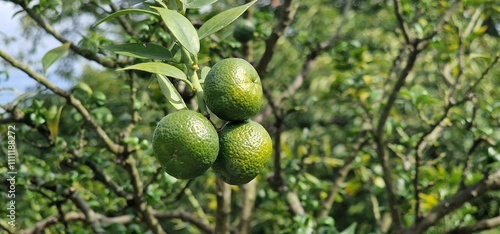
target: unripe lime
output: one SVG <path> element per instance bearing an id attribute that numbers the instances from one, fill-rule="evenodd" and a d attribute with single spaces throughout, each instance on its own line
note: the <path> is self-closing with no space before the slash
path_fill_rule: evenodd
<path id="1" fill-rule="evenodd" d="M 228 184 L 236 185 L 248 183 L 258 175 L 266 165 L 272 153 L 272 140 L 265 128 L 259 124 L 250 120 L 240 122 L 230 122 L 223 127 L 219 133 L 220 150 L 216 161 L 212 166 L 214 172 L 224 180 Z"/>
<path id="2" fill-rule="evenodd" d="M 208 119 L 200 113 L 190 110 L 181 110 L 176 112 L 169 114 L 160 121 L 154 131 L 152 144 L 154 153 L 164 170 L 170 175 L 179 179 L 191 179 L 201 175 L 208 170 L 217 157 L 219 149 L 219 142 L 216 129 Z"/>
<path id="3" fill-rule="evenodd" d="M 245 60 L 238 58 L 228 58 L 220 61 L 215 64 L 208 73 L 204 82 L 204 87 L 205 101 L 207 106 L 215 115 L 221 119 L 231 121 L 240 121 L 248 119 L 256 115 L 260 110 L 263 98 L 263 92 L 260 78 L 257 72 L 253 66 Z"/>

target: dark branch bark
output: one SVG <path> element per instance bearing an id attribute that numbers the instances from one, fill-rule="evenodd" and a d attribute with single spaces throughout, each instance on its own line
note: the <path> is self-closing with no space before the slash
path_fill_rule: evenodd
<path id="1" fill-rule="evenodd" d="M 250 227 L 251 217 L 253 210 L 255 202 L 256 196 L 256 190 L 257 180 L 255 179 L 244 185 L 240 186 L 241 192 L 241 197 L 242 209 L 240 217 L 240 221 L 238 229 L 239 230 L 239 234 L 246 234 L 250 233 Z"/>
<path id="2" fill-rule="evenodd" d="M 216 217 L 215 234 L 229 234 L 230 228 L 229 221 L 230 223 L 231 201 L 231 190 L 229 184 L 227 184 L 221 179 L 217 176 L 216 181 L 217 191 L 216 195 L 217 199 L 217 206 Z"/>
<path id="3" fill-rule="evenodd" d="M 35 224 L 34 227 L 26 229 L 21 230 L 17 233 L 21 234 L 25 234 L 42 233 L 44 230 L 52 225 L 56 224 L 62 219 L 66 222 L 81 221 L 85 221 L 86 217 L 83 213 L 73 212 L 69 212 L 64 215 L 64 217 L 60 217 L 60 215 L 55 215 L 44 219 Z M 185 222 L 188 222 L 206 233 L 214 233 L 213 228 L 208 224 L 204 223 L 200 220 L 188 213 L 183 211 L 154 211 L 153 214 L 156 218 L 160 220 L 171 219 L 179 219 Z M 124 215 L 113 217 L 108 217 L 101 214 L 96 213 L 95 215 L 96 219 L 100 224 L 105 225 L 116 223 L 127 224 L 132 223 L 135 218 L 131 215 Z"/>
<path id="4" fill-rule="evenodd" d="M 154 216 L 158 219 L 172 219 L 176 218 L 180 219 L 185 222 L 188 222 L 192 224 L 198 228 L 206 233 L 213 233 L 215 232 L 213 228 L 208 224 L 203 222 L 202 221 L 191 214 L 184 211 L 153 211 Z"/>
<path id="5" fill-rule="evenodd" d="M 276 46 L 278 40 L 283 34 L 285 30 L 290 24 L 294 17 L 298 6 L 294 6 L 294 0 L 285 0 L 283 5 L 283 9 L 282 16 L 278 24 L 275 25 L 270 36 L 266 41 L 265 51 L 260 60 L 256 68 L 257 71 L 261 78 L 265 78 L 264 77 L 267 71 L 267 68 L 270 62 L 273 57 Z"/>
<path id="6" fill-rule="evenodd" d="M 492 229 L 496 227 L 500 226 L 500 216 L 484 220 L 482 220 L 474 224 L 467 226 L 461 227 L 448 231 L 447 234 L 462 234 L 475 233 L 486 230 Z"/>
<path id="7" fill-rule="evenodd" d="M 394 0 L 393 2 L 394 6 L 394 10 L 398 24 L 399 27 L 402 32 L 402 34 L 406 44 L 410 44 L 411 39 L 408 33 L 408 28 L 407 26 L 400 8 L 401 2 L 400 4 L 400 0 Z"/>
<path id="8" fill-rule="evenodd" d="M 488 176 L 479 182 L 464 189 L 459 191 L 447 199 L 441 202 L 432 209 L 420 222 L 416 224 L 412 227 L 404 230 L 401 233 L 415 234 L 422 233 L 430 227 L 437 223 L 441 219 L 448 214 L 461 207 L 465 203 L 471 201 L 477 197 L 481 196 L 490 191 L 500 189 L 500 169 L 494 173 Z"/>

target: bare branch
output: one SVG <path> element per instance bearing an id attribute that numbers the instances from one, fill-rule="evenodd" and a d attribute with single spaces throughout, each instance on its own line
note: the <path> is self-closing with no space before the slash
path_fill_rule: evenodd
<path id="1" fill-rule="evenodd" d="M 289 26 L 295 15 L 298 6 L 297 2 L 295 5 L 293 0 L 285 0 L 283 4 L 283 9 L 282 16 L 278 24 L 275 25 L 270 36 L 266 41 L 266 47 L 264 52 L 256 68 L 259 75 L 263 78 L 267 70 L 269 63 L 273 57 L 276 45 L 278 40 L 283 34 L 286 28 Z"/>
<path id="2" fill-rule="evenodd" d="M 125 164 L 125 168 L 128 173 L 129 174 L 134 191 L 134 205 L 136 209 L 140 212 L 146 223 L 153 233 L 158 234 L 164 234 L 165 232 L 159 223 L 157 218 L 153 215 L 154 211 L 152 207 L 148 206 L 145 200 L 143 189 L 142 181 L 140 177 L 139 172 L 137 168 L 136 162 L 133 156 L 129 154 L 126 157 Z"/>
<path id="3" fill-rule="evenodd" d="M 408 32 L 407 26 L 400 8 L 401 4 L 400 0 L 393 0 L 394 8 L 394 10 L 398 24 L 399 27 L 402 32 L 406 44 L 410 44 L 410 42 L 411 40 L 409 35 Z"/>
<path id="4" fill-rule="evenodd" d="M 121 186 L 119 185 L 108 175 L 98 166 L 93 162 L 89 161 L 86 161 L 85 164 L 86 165 L 91 169 L 94 174 L 95 179 L 96 179 L 102 183 L 108 188 L 112 191 L 119 196 L 124 198 L 127 200 L 131 200 L 133 199 L 133 195 L 123 190 Z"/>
<path id="5" fill-rule="evenodd" d="M 477 80 L 467 89 L 466 94 L 470 94 L 477 86 L 487 75 L 491 69 L 492 68 L 497 64 L 500 58 L 500 55 L 496 55 L 491 64 L 485 69 L 481 75 L 478 80 Z"/>
<path id="6" fill-rule="evenodd" d="M 462 190 L 460 190 L 450 197 L 444 200 L 434 207 L 420 222 L 415 224 L 413 227 L 406 229 L 401 233 L 415 234 L 422 233 L 440 220 L 445 216 L 450 213 L 462 206 L 463 204 L 472 200 L 477 197 L 481 196 L 490 191 L 500 189 L 500 169 L 494 173 L 486 177 L 481 181 Z"/>
<path id="7" fill-rule="evenodd" d="M 448 9 L 444 15 L 440 20 L 433 31 L 426 36 L 421 39 L 421 41 L 427 42 L 425 44 L 429 41 L 435 36 L 441 32 L 445 24 L 458 7 L 458 6 L 461 1 L 462 0 L 455 0 Z"/>
<path id="8" fill-rule="evenodd" d="M 25 73 L 39 83 L 50 90 L 54 93 L 66 99 L 66 101 L 78 111 L 82 116 L 85 121 L 92 126 L 92 127 L 97 133 L 99 137 L 104 143 L 107 149 L 111 152 L 115 154 L 119 154 L 123 151 L 123 147 L 113 142 L 108 135 L 104 130 L 92 117 L 89 112 L 81 103 L 81 102 L 70 93 L 60 88 L 53 83 L 49 81 L 46 77 L 36 72 L 26 65 L 17 60 L 6 53 L 0 49 L 0 56 L 2 58 L 13 66 L 19 69 Z"/>
<path id="9" fill-rule="evenodd" d="M 256 189 L 257 181 L 258 180 L 254 179 L 248 183 L 241 186 L 240 185 L 241 193 L 241 197 L 242 209 L 240 217 L 240 221 L 238 229 L 239 230 L 239 234 L 248 234 L 250 229 L 250 227 L 251 215 L 254 207 L 256 196 Z"/>
<path id="10" fill-rule="evenodd" d="M 139 35 L 134 29 L 127 19 L 125 17 L 121 16 L 117 17 L 117 18 L 120 24 L 125 31 L 126 32 L 130 35 L 134 37 L 139 37 Z M 109 2 L 109 5 L 112 11 L 111 13 L 113 13 L 119 10 L 117 6 L 112 2 Z"/>
<path id="11" fill-rule="evenodd" d="M 286 188 L 285 192 L 286 194 L 286 200 L 291 210 L 293 216 L 306 214 L 306 213 L 298 197 L 297 193 Z"/>
<path id="12" fill-rule="evenodd" d="M 481 138 L 476 138 L 473 143 L 471 147 L 468 151 L 466 160 L 464 164 L 460 181 L 459 186 L 459 190 L 464 189 L 466 186 L 465 181 L 467 176 L 467 172 L 471 169 L 472 165 L 472 156 L 474 152 L 479 146 L 481 143 L 485 141 L 485 139 Z"/>
<path id="13" fill-rule="evenodd" d="M 13 234 L 14 232 L 14 230 L 12 230 L 12 226 L 9 225 L 11 224 L 9 224 L 2 219 L 1 221 L 0 219 L 0 226 L 4 231 L 5 229 L 5 232 L 9 234 Z"/>
<path id="14" fill-rule="evenodd" d="M 56 39 L 62 43 L 70 42 L 70 49 L 74 52 L 89 60 L 94 61 L 103 66 L 109 68 L 113 68 L 118 67 L 116 63 L 108 60 L 104 60 L 93 53 L 85 51 L 81 49 L 76 45 L 67 39 L 61 34 L 53 28 L 51 24 L 47 23 L 44 19 L 28 6 L 26 1 L 18 0 L 12 0 L 10 1 L 22 7 L 25 12 L 41 27 L 48 33 Z"/>
<path id="15" fill-rule="evenodd" d="M 333 206 L 335 199 L 342 184 L 345 180 L 348 174 L 352 167 L 352 165 L 357 156 L 359 152 L 364 146 L 368 141 L 365 139 L 360 139 L 353 148 L 352 153 L 344 162 L 344 165 L 339 169 L 338 173 L 335 177 L 333 184 L 331 186 L 327 197 L 322 203 L 320 211 L 316 215 L 316 217 L 327 217 L 330 211 Z"/>
<path id="16" fill-rule="evenodd" d="M 388 160 L 388 155 L 386 151 L 386 147 L 385 140 L 383 139 L 385 124 L 389 116 L 389 114 L 400 90 L 404 86 L 407 76 L 412 69 L 415 63 L 417 55 L 421 52 L 415 48 L 418 46 L 418 42 L 412 45 L 412 49 L 408 55 L 406 65 L 402 72 L 400 73 L 396 82 L 390 93 L 387 101 L 382 110 L 374 135 L 377 155 L 383 170 L 383 178 L 386 185 L 385 187 L 387 191 L 391 214 L 396 226 L 396 230 L 401 229 L 403 224 L 401 218 L 398 202 L 392 184 L 392 170 Z"/>
<path id="17" fill-rule="evenodd" d="M 41 233 L 45 229 L 57 223 L 62 219 L 66 222 L 79 221 L 85 221 L 86 217 L 85 214 L 76 212 L 70 212 L 61 217 L 58 215 L 52 216 L 44 219 L 35 224 L 34 227 L 22 230 L 17 233 L 26 234 Z M 206 233 L 214 233 L 213 228 L 208 224 L 202 222 L 198 219 L 192 215 L 184 211 L 153 211 L 153 215 L 158 219 L 164 220 L 167 219 L 179 219 L 185 222 L 189 222 L 198 228 Z M 108 217 L 101 214 L 95 213 L 96 221 L 104 225 L 115 223 L 128 224 L 134 221 L 134 216 L 130 215 L 124 215 L 113 217 Z"/>
<path id="18" fill-rule="evenodd" d="M 42 231 L 50 226 L 55 224 L 59 222 L 60 218 L 59 215 L 55 215 L 48 218 L 46 218 L 36 223 L 32 228 L 21 230 L 17 233 L 22 234 L 27 234 L 42 233 Z M 69 213 L 65 214 L 64 218 L 63 218 L 66 222 L 77 221 L 84 221 L 86 216 L 82 213 L 72 212 Z"/>
<path id="19" fill-rule="evenodd" d="M 230 228 L 229 224 L 230 220 L 231 204 L 231 190 L 229 184 L 225 183 L 220 177 L 216 177 L 216 184 L 217 190 L 216 194 L 217 200 L 216 223 L 215 228 L 215 233 L 220 234 L 229 234 Z"/>
<path id="20" fill-rule="evenodd" d="M 158 219 L 172 219 L 176 218 L 180 219 L 185 222 L 188 222 L 192 224 L 198 228 L 206 233 L 215 233 L 214 229 L 208 224 L 203 222 L 199 219 L 198 219 L 191 214 L 184 211 L 153 211 L 154 216 Z"/>
<path id="21" fill-rule="evenodd" d="M 447 234 L 460 234 L 477 233 L 481 231 L 492 229 L 496 227 L 500 226 L 500 216 L 484 220 L 482 220 L 474 224 L 467 226 L 461 227 L 448 231 Z"/>
<path id="22" fill-rule="evenodd" d="M 84 199 L 79 196 L 77 192 L 74 188 L 70 188 L 65 191 L 64 196 L 69 198 L 75 205 L 80 211 L 82 211 L 85 216 L 85 221 L 89 224 L 90 224 L 93 231 L 95 232 L 99 230 L 100 229 L 100 225 L 98 221 L 98 218 L 95 212 Z"/>

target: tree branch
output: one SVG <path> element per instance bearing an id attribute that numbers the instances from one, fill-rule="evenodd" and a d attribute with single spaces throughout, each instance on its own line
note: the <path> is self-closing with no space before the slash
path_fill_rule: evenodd
<path id="1" fill-rule="evenodd" d="M 404 230 L 402 233 L 407 234 L 422 233 L 443 218 L 443 217 L 462 206 L 463 204 L 472 200 L 477 197 L 481 196 L 490 191 L 500 189 L 500 170 L 499 170 L 492 174 L 491 174 L 479 182 L 455 193 L 455 194 L 441 202 L 432 209 L 421 221 L 422 222 L 417 223 L 412 227 Z"/>
<path id="2" fill-rule="evenodd" d="M 94 174 L 94 178 L 102 183 L 108 188 L 112 191 L 119 196 L 124 198 L 128 201 L 133 199 L 133 195 L 129 193 L 122 189 L 123 188 L 119 185 L 108 175 L 98 166 L 93 162 L 89 161 L 86 161 L 85 164 L 86 165 L 91 169 Z"/>
<path id="3" fill-rule="evenodd" d="M 404 38 L 406 44 L 410 44 L 411 39 L 410 38 L 407 27 L 406 22 L 401 11 L 400 6 L 401 5 L 400 0 L 393 0 L 394 8 L 394 13 L 395 13 L 398 24 L 399 27 L 402 32 L 402 34 Z"/>
<path id="4" fill-rule="evenodd" d="M 206 233 L 215 233 L 214 229 L 208 224 L 203 222 L 199 219 L 198 219 L 191 214 L 184 211 L 153 211 L 153 215 L 158 219 L 171 219 L 176 218 L 180 219 L 185 222 L 188 222 L 192 224 L 198 228 Z"/>
<path id="5" fill-rule="evenodd" d="M 367 139 L 360 139 L 353 148 L 352 153 L 344 162 L 344 164 L 339 170 L 335 178 L 333 183 L 330 188 L 327 198 L 322 202 L 320 211 L 316 215 L 317 218 L 329 216 L 328 215 L 330 211 L 333 206 L 334 202 L 339 190 L 344 182 L 348 174 L 352 167 L 352 165 L 357 156 L 359 152 L 364 146 L 368 141 Z"/>
<path id="6" fill-rule="evenodd" d="M 270 36 L 266 41 L 265 50 L 256 68 L 257 71 L 261 78 L 265 77 L 269 63 L 273 57 L 276 45 L 278 40 L 283 34 L 285 30 L 290 24 L 294 17 L 298 6 L 294 6 L 294 0 L 285 0 L 283 4 L 283 9 L 282 16 L 278 24 L 275 25 Z"/>
<path id="7" fill-rule="evenodd" d="M 18 231 L 19 234 L 28 234 L 41 233 L 45 229 L 52 225 L 57 224 L 62 218 L 65 222 L 80 221 L 85 221 L 86 217 L 83 213 L 73 212 L 69 212 L 64 215 L 64 217 L 60 217 L 60 215 L 55 215 L 44 219 L 35 224 L 34 227 Z M 153 211 L 153 215 L 158 219 L 164 220 L 167 219 L 179 219 L 185 222 L 189 222 L 198 228 L 206 233 L 214 233 L 213 228 L 208 224 L 202 222 L 198 219 L 192 215 L 184 211 Z M 95 213 L 96 221 L 104 225 L 107 225 L 115 223 L 128 224 L 134 221 L 134 215 L 124 215 L 113 217 L 108 217 L 98 213 Z"/>
<path id="8" fill-rule="evenodd" d="M 126 155 L 125 164 L 125 168 L 129 174 L 134 191 L 134 205 L 136 209 L 138 209 L 142 217 L 146 223 L 153 233 L 158 234 L 164 234 L 165 232 L 159 223 L 157 218 L 153 215 L 154 211 L 151 207 L 147 205 L 143 192 L 142 183 L 137 167 L 136 162 L 132 155 Z"/>
<path id="9" fill-rule="evenodd" d="M 216 194 L 217 200 L 216 223 L 215 228 L 215 234 L 229 234 L 230 228 L 229 224 L 230 224 L 231 200 L 231 192 L 230 185 L 224 182 L 221 178 L 217 177 L 216 180 L 216 184 L 217 190 Z"/>
<path id="10" fill-rule="evenodd" d="M 461 234 L 476 233 L 482 231 L 491 229 L 500 226 L 500 216 L 498 216 L 493 218 L 482 220 L 474 224 L 467 226 L 461 227 L 448 231 L 447 234 Z"/>
<path id="11" fill-rule="evenodd" d="M 117 18 L 120 24 L 127 34 L 128 34 L 134 37 L 138 37 L 140 36 L 134 29 L 127 19 L 126 19 L 122 16 L 117 17 Z M 114 13 L 120 10 L 114 3 L 110 1 L 109 4 L 110 7 L 112 11 L 111 13 Z"/>
<path id="12" fill-rule="evenodd" d="M 61 34 L 56 30 L 39 15 L 28 6 L 26 1 L 18 0 L 12 0 L 10 1 L 22 7 L 25 12 L 41 27 L 48 33 L 56 39 L 62 43 L 70 42 L 70 49 L 77 54 L 89 60 L 94 61 L 103 66 L 109 68 L 116 68 L 118 65 L 114 62 L 108 60 L 104 60 L 97 56 L 96 54 L 82 50 L 76 45 L 67 39 Z"/>
<path id="13" fill-rule="evenodd" d="M 91 225 L 91 230 L 92 228 L 93 232 L 98 232 L 100 228 L 100 223 L 98 222 L 98 218 L 95 212 L 88 204 L 84 199 L 82 199 L 74 189 L 75 188 L 70 188 L 65 191 L 64 196 L 69 198 L 75 205 L 80 211 L 82 211 L 85 216 L 85 221 L 89 224 Z"/>
<path id="14" fill-rule="evenodd" d="M 0 49 L 0 56 L 6 61 L 12 65 L 25 73 L 39 83 L 50 90 L 54 93 L 62 97 L 81 114 L 83 118 L 97 133 L 99 137 L 104 143 L 107 149 L 111 152 L 115 154 L 119 154 L 123 152 L 123 146 L 116 144 L 112 141 L 104 130 L 92 117 L 87 109 L 83 106 L 81 102 L 70 93 L 60 88 L 53 83 L 49 81 L 46 77 L 32 70 L 31 68 L 12 57 Z"/>
<path id="15" fill-rule="evenodd" d="M 407 77 L 414 65 L 417 57 L 420 51 L 416 49 L 418 42 L 412 45 L 411 50 L 408 56 L 406 65 L 402 72 L 400 73 L 396 82 L 381 113 L 374 135 L 377 155 L 383 170 L 383 178 L 386 185 L 385 187 L 387 191 L 391 214 L 396 226 L 396 230 L 401 229 L 403 225 L 399 209 L 399 203 L 397 200 L 392 183 L 392 170 L 388 160 L 388 155 L 386 151 L 386 147 L 385 140 L 383 139 L 385 124 L 389 116 L 390 111 L 394 104 L 400 90 L 404 85 Z"/>
<path id="16" fill-rule="evenodd" d="M 255 202 L 256 196 L 256 189 L 257 181 L 258 180 L 254 179 L 248 183 L 241 186 L 240 185 L 241 193 L 241 199 L 242 209 L 240 217 L 240 222 L 238 227 L 239 233 L 240 234 L 248 234 L 250 230 L 250 225 L 251 217 Z"/>
<path id="17" fill-rule="evenodd" d="M 2 219 L 1 221 L 0 219 L 0 226 L 4 231 L 5 229 L 5 232 L 9 234 L 13 234 L 15 230 L 12 229 L 12 226 L 11 226 L 6 222 Z"/>

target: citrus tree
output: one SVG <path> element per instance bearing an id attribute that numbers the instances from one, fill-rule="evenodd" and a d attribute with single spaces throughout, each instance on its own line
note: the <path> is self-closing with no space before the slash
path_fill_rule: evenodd
<path id="1" fill-rule="evenodd" d="M 3 59 L 2 81 L 21 78 L 10 76 L 16 68 L 37 82 L 37 86 L 1 104 L 0 123 L 2 162 L 2 200 L 5 204 L 0 225 L 7 233 L 144 233 L 451 233 L 498 232 L 500 224 L 500 98 L 498 26 L 500 21 L 500 7 L 493 1 L 402 1 L 311 0 L 252 1 L 181 0 L 173 1 L 41 1 L 5 0 L 0 3 L 15 5 L 22 20 L 24 35 L 35 42 L 33 48 L 19 48 L 19 55 L 10 54 L 0 45 L 0 55 Z M 42 58 L 29 57 L 29 53 L 39 50 L 36 43 L 41 35 L 48 35 L 62 44 L 45 52 Z M 70 89 L 64 89 L 52 79 L 56 75 L 74 83 Z M 1 84 L 0 95 L 16 89 Z M 5 46 L 12 40 L 4 35 Z"/>

